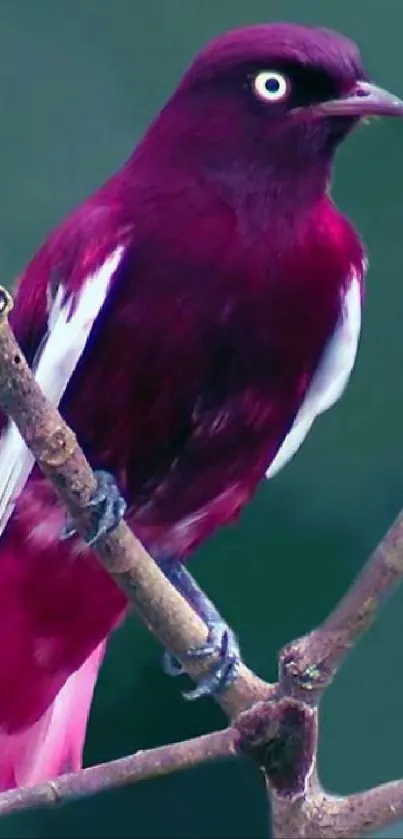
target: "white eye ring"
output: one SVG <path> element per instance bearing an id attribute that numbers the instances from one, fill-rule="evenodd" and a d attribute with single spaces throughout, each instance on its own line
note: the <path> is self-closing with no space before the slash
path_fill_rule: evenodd
<path id="1" fill-rule="evenodd" d="M 288 96 L 290 86 L 287 78 L 280 73 L 273 71 L 262 71 L 256 75 L 253 81 L 253 89 L 255 94 L 262 100 L 266 102 L 279 102 Z"/>

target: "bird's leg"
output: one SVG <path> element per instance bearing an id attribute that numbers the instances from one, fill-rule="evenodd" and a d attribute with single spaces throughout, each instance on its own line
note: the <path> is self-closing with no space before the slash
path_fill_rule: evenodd
<path id="1" fill-rule="evenodd" d="M 235 636 L 213 604 L 180 561 L 169 559 L 158 563 L 167 578 L 195 610 L 208 627 L 208 636 L 205 645 L 187 650 L 186 656 L 192 658 L 201 658 L 218 652 L 220 657 L 217 663 L 207 675 L 202 679 L 194 690 L 184 693 L 184 697 L 189 700 L 194 700 L 206 695 L 214 695 L 223 691 L 233 682 L 236 677 L 240 661 L 240 654 L 238 644 Z M 168 675 L 177 676 L 183 674 L 183 668 L 174 656 L 165 651 L 163 663 L 164 669 Z"/>
<path id="2" fill-rule="evenodd" d="M 95 474 L 97 481 L 97 488 L 89 502 L 87 503 L 86 508 L 93 510 L 93 526 L 92 531 L 89 537 L 86 541 L 89 546 L 93 545 L 103 536 L 115 528 L 124 516 L 126 509 L 126 503 L 124 499 L 120 494 L 118 487 L 112 475 L 106 471 L 100 470 L 96 470 Z M 68 516 L 60 536 L 61 540 L 65 540 L 76 534 L 76 528 Z"/>

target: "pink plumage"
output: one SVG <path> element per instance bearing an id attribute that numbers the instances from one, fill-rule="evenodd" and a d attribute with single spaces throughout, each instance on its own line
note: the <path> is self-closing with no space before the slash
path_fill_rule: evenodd
<path id="1" fill-rule="evenodd" d="M 355 44 L 334 33 L 288 25 L 244 28 L 215 41 L 196 60 L 127 163 L 50 236 L 21 276 L 12 315 L 12 327 L 41 384 L 72 426 L 93 467 L 112 472 L 128 505 L 127 521 L 156 559 L 185 559 L 220 526 L 236 519 L 264 476 L 275 472 L 295 453 L 315 418 L 341 395 L 353 365 L 358 342 L 364 272 L 364 252 L 358 236 L 327 195 L 335 147 L 366 113 L 402 114 L 402 103 L 369 84 Z M 3 416 L 0 451 L 0 787 L 30 784 L 79 767 L 92 694 L 108 635 L 126 614 L 126 599 L 96 561 L 92 551 L 77 538 L 60 543 L 63 512 L 52 489 L 39 472 L 12 426 Z"/>
<path id="2" fill-rule="evenodd" d="M 95 684 L 104 654 L 105 644 L 101 643 L 90 655 L 79 668 L 69 676 L 45 712 L 38 720 L 14 733 L 0 733 L 0 789 L 17 786 L 31 786 L 45 781 L 62 773 L 74 772 L 81 768 L 83 748 L 87 723 Z"/>

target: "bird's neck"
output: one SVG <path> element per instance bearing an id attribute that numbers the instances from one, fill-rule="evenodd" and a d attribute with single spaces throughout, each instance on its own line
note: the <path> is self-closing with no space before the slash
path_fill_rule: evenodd
<path id="1" fill-rule="evenodd" d="M 218 206 L 234 215 L 239 228 L 250 241 L 266 232 L 273 236 L 279 247 L 283 241 L 286 247 L 293 232 L 305 227 L 305 221 L 326 196 L 331 178 L 332 161 L 327 156 L 315 161 L 315 165 L 290 164 L 278 157 L 274 164 L 268 155 L 267 160 L 255 159 L 252 154 L 241 161 L 236 157 L 232 158 L 230 148 L 223 159 L 217 156 L 195 154 L 194 149 L 185 154 L 175 147 L 159 147 L 154 151 L 153 144 L 147 143 L 144 149 L 140 146 L 125 168 L 124 179 L 130 193 L 130 183 L 137 202 L 139 185 L 145 189 L 148 201 L 152 195 L 163 208 L 169 200 L 172 211 L 186 209 L 186 214 L 201 216 L 205 212 L 215 212 Z"/>
<path id="2" fill-rule="evenodd" d="M 223 253 L 228 243 L 240 253 L 263 252 L 269 261 L 288 260 L 289 254 L 322 246 L 330 252 L 344 246 L 343 239 L 357 241 L 356 233 L 347 220 L 338 211 L 329 197 L 333 158 L 332 151 L 308 155 L 297 140 L 282 145 L 255 142 L 245 143 L 242 159 L 238 147 L 218 144 L 183 125 L 175 123 L 174 142 L 170 122 L 158 117 L 114 181 L 130 215 L 132 207 L 142 210 L 137 223 L 149 239 L 161 238 L 172 243 L 179 237 L 178 249 L 183 250 L 185 241 L 200 253 Z"/>
<path id="3" fill-rule="evenodd" d="M 334 275 L 341 284 L 354 272 L 361 276 L 364 253 L 359 237 L 350 222 L 335 206 L 329 194 L 330 167 L 326 162 L 317 174 L 317 181 L 309 177 L 306 182 L 285 179 L 279 184 L 249 171 L 249 177 L 231 170 L 207 172 L 177 165 L 166 167 L 156 162 L 152 169 L 131 165 L 130 171 L 119 177 L 129 214 L 134 207 L 136 218 L 131 221 L 155 253 L 162 254 L 167 263 L 188 265 L 190 274 L 216 277 L 218 265 L 221 273 L 237 276 L 241 287 L 243 282 L 259 291 L 276 279 L 293 277 L 301 287 L 309 281 L 310 286 L 320 289 Z M 205 289 L 205 278 L 200 287 Z"/>
<path id="4" fill-rule="evenodd" d="M 236 164 L 219 169 L 211 169 L 207 171 L 206 178 L 221 194 L 223 198 L 235 209 L 242 228 L 252 236 L 254 231 L 258 234 L 263 230 L 270 232 L 276 237 L 278 244 L 284 239 L 288 242 L 291 232 L 304 228 L 306 220 L 323 200 L 328 191 L 331 174 L 331 163 L 327 160 L 319 161 L 316 166 L 301 172 L 285 166 L 280 168 L 277 162 L 275 167 L 269 163 L 265 166 L 252 162 L 240 170 Z"/>
<path id="5" fill-rule="evenodd" d="M 333 158 L 337 143 L 324 144 L 313 137 L 309 144 L 302 132 L 290 131 L 268 137 L 255 130 L 249 131 L 242 121 L 215 107 L 213 103 L 200 103 L 196 117 L 188 101 L 175 97 L 153 122 L 129 162 L 129 170 L 141 171 L 150 184 L 154 181 L 155 189 L 166 188 L 182 192 L 188 202 L 198 203 L 197 192 L 203 191 L 232 208 L 238 215 L 242 226 L 252 234 L 259 227 L 270 225 L 274 233 L 281 238 L 285 223 L 289 227 L 297 226 L 326 194 L 331 176 Z M 205 119 L 201 118 L 200 108 L 205 110 Z"/>

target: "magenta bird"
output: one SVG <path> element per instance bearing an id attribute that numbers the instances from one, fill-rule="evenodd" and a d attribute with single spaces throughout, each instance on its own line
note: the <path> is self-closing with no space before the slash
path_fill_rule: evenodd
<path id="1" fill-rule="evenodd" d="M 233 31 L 213 41 L 198 55 L 128 161 L 113 177 L 52 233 L 20 277 L 11 324 L 42 388 L 60 408 L 97 472 L 99 487 L 94 503 L 94 533 L 86 545 L 67 521 L 53 489 L 36 468 L 14 425 L 2 416 L 0 454 L 0 787 L 31 784 L 80 766 L 91 697 L 109 633 L 125 618 L 127 600 L 96 561 L 90 546 L 124 517 L 175 585 L 203 617 L 210 631 L 205 647 L 188 652 L 199 656 L 218 646 L 220 662 L 189 698 L 220 691 L 235 677 L 240 657 L 235 636 L 187 571 L 182 562 L 220 526 L 235 521 L 266 474 L 270 478 L 294 455 L 316 417 L 340 397 L 353 367 L 359 337 L 365 266 L 364 250 L 357 233 L 333 203 L 329 194 L 334 153 L 340 143 L 363 118 L 374 115 L 403 116 L 403 102 L 369 82 L 356 45 L 335 32 L 286 24 L 254 26 Z M 180 670 L 167 652 L 164 667 L 173 674 Z"/>

